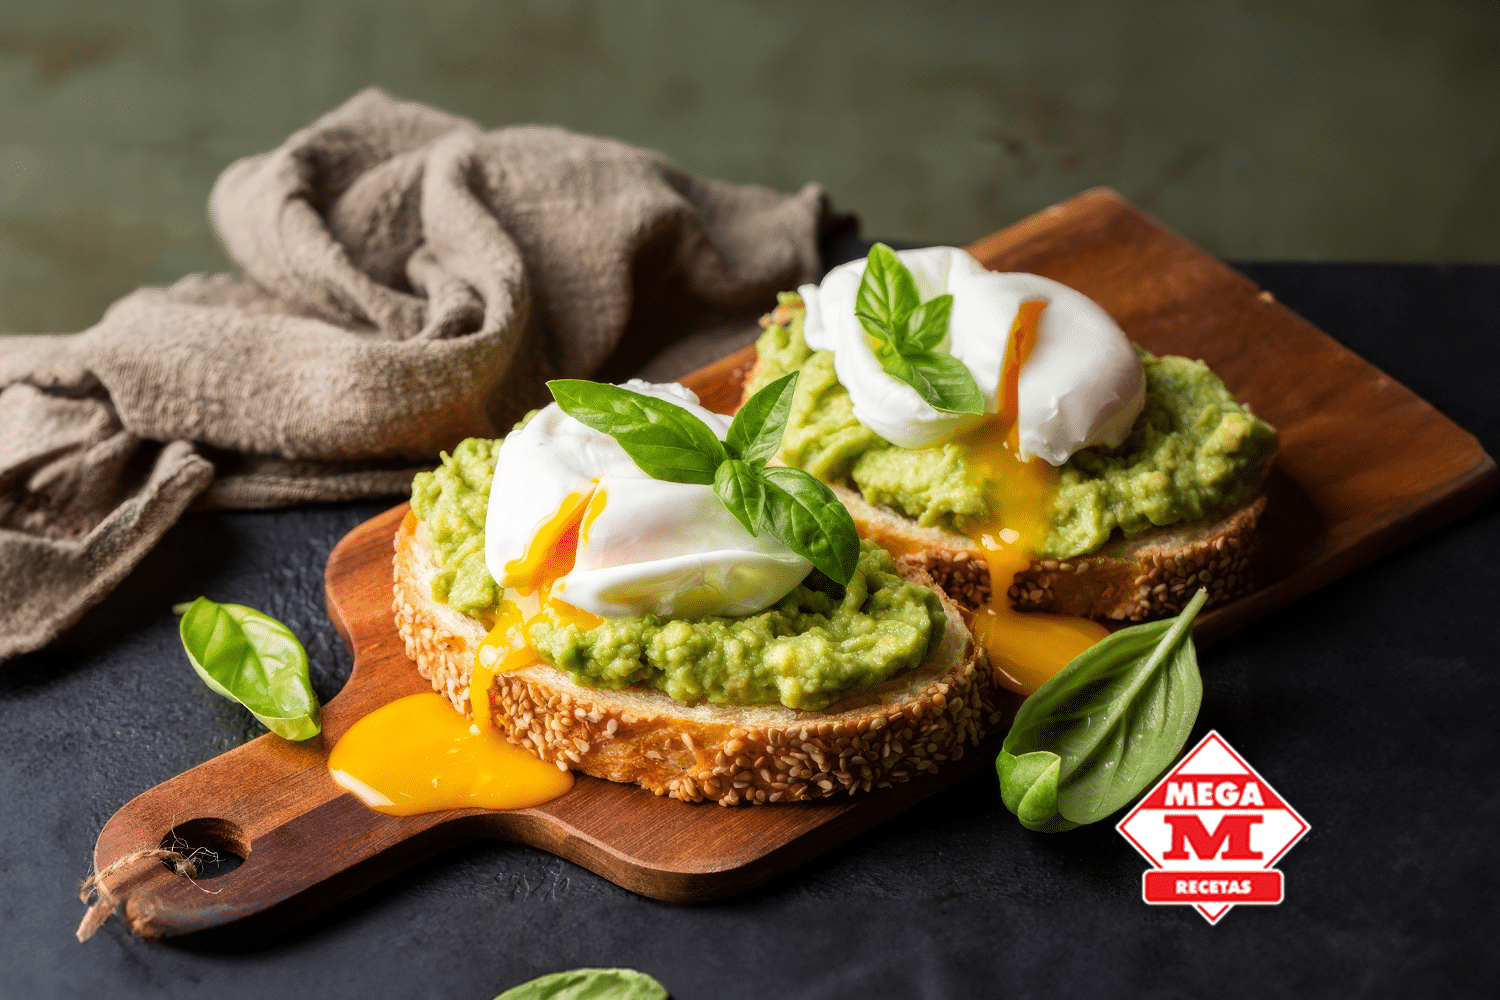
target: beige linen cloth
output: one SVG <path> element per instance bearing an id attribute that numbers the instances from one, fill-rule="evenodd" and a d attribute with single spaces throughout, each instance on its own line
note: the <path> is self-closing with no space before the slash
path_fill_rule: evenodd
<path id="1" fill-rule="evenodd" d="M 232 164 L 220 177 L 209 200 L 211 220 L 244 275 L 190 276 L 165 289 L 144 288 L 115 303 L 95 327 L 68 337 L 0 337 L 0 660 L 43 646 L 111 590 L 189 506 L 256 507 L 400 494 L 415 472 L 466 435 L 501 436 L 525 410 L 545 402 L 545 377 L 623 377 L 688 333 L 690 349 L 711 352 L 725 329 L 743 330 L 774 302 L 774 293 L 818 277 L 817 236 L 831 214 L 816 184 L 791 196 L 694 177 L 639 148 L 546 128 L 480 129 L 464 119 L 369 90 L 293 135 L 276 151 Z"/>

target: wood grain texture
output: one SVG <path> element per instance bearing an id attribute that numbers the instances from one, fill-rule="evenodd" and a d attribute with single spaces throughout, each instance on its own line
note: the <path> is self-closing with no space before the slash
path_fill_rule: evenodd
<path id="1" fill-rule="evenodd" d="M 574 861 L 636 892 L 677 903 L 721 897 L 753 887 L 833 847 L 989 762 L 993 752 L 972 753 L 933 777 L 854 799 L 749 808 L 686 804 L 584 776 L 570 793 L 541 807 L 500 813 L 469 809 L 396 819 L 369 810 L 335 786 L 326 769 L 327 752 L 355 720 L 395 698 L 429 689 L 405 656 L 390 613 L 390 544 L 405 504 L 358 527 L 337 546 L 327 566 L 329 613 L 356 657 L 350 680 L 325 710 L 322 736 L 296 745 L 267 734 L 131 799 L 103 828 L 94 851 L 98 870 L 134 851 L 168 842 L 174 829 L 192 845 L 226 849 L 246 859 L 239 868 L 200 887 L 149 861 L 114 883 L 132 927 L 147 937 L 203 935 L 223 926 L 277 928 L 325 908 L 447 846 L 485 837 L 522 841 Z M 1207 360 L 1235 394 L 1281 430 L 1283 449 L 1269 489 L 1267 586 L 1198 619 L 1200 641 L 1219 638 L 1477 505 L 1495 491 L 1500 475 L 1477 441 L 1407 390 L 1256 288 L 1251 282 L 1102 188 L 1044 211 L 969 247 L 987 266 L 1044 274 L 1085 292 L 1110 312 L 1131 337 L 1157 353 L 1181 353 Z M 710 408 L 728 412 L 737 404 L 754 349 L 731 356 L 684 379 Z"/>

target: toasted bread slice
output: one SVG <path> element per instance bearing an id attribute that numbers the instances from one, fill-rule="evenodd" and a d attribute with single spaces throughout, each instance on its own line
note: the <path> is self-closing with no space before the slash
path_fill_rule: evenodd
<path id="1" fill-rule="evenodd" d="M 569 674 L 543 664 L 496 676 L 489 700 L 493 723 L 511 742 L 560 767 L 619 782 L 636 783 L 656 793 L 691 802 L 711 800 L 723 805 L 792 802 L 887 787 L 964 755 L 1000 717 L 997 692 L 955 604 L 940 593 L 949 620 L 939 647 L 925 663 L 821 712 L 801 712 L 778 705 L 740 706 L 681 702 L 650 689 L 622 691 L 578 685 Z M 482 623 L 432 599 L 430 582 L 437 571 L 425 525 L 409 512 L 395 537 L 393 606 L 398 630 L 420 673 L 463 714 L 473 715 L 467 691 L 476 652 L 487 631 Z M 910 564 L 900 571 L 906 579 L 932 586 L 923 568 Z"/>
<path id="2" fill-rule="evenodd" d="M 1006 584 L 1012 606 L 1020 610 L 1135 622 L 1178 613 L 1200 586 L 1209 588 L 1209 606 L 1233 599 L 1254 589 L 1253 573 L 1257 523 L 1267 503 L 1263 493 L 1253 492 L 1244 502 L 1217 515 L 1155 529 L 1130 540 L 1117 535 L 1091 553 L 1068 560 L 1037 559 Z M 943 592 L 967 611 L 987 603 L 992 589 L 989 570 L 978 546 L 969 538 L 936 528 L 925 528 L 891 508 L 869 504 L 852 484 L 833 483 L 832 488 L 854 518 L 860 535 L 875 541 L 898 557 L 898 566 L 924 570 Z M 791 322 L 802 309 L 802 305 L 781 305 L 759 320 L 762 327 Z M 745 399 L 762 368 L 758 359 L 745 375 Z"/>

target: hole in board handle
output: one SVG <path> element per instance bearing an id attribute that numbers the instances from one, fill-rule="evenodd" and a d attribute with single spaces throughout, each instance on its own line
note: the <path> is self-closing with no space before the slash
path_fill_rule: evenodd
<path id="1" fill-rule="evenodd" d="M 219 818 L 196 818 L 176 825 L 163 838 L 160 845 L 163 849 L 173 850 L 191 859 L 198 869 L 196 880 L 208 880 L 227 874 L 240 866 L 250 853 L 250 844 L 241 827 L 231 821 Z M 172 865 L 163 860 L 164 867 L 171 869 Z"/>

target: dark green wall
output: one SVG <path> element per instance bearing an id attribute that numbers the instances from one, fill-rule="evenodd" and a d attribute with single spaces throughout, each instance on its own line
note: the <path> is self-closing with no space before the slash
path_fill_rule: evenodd
<path id="1" fill-rule="evenodd" d="M 1213 252 L 1244 259 L 1500 260 L 1500 16 L 1494 3 L 1085 2 L 1081 3 L 511 2 L 254 2 L 166 0 L 59 2 L 0 2 L 0 331 L 78 330 L 134 286 L 227 266 L 203 213 L 212 179 L 233 158 L 261 151 L 367 84 L 469 116 L 484 126 L 546 122 L 651 146 L 706 175 L 788 189 L 821 180 L 839 204 L 860 212 L 871 235 L 962 243 L 1090 185 L 1110 183 Z"/>

